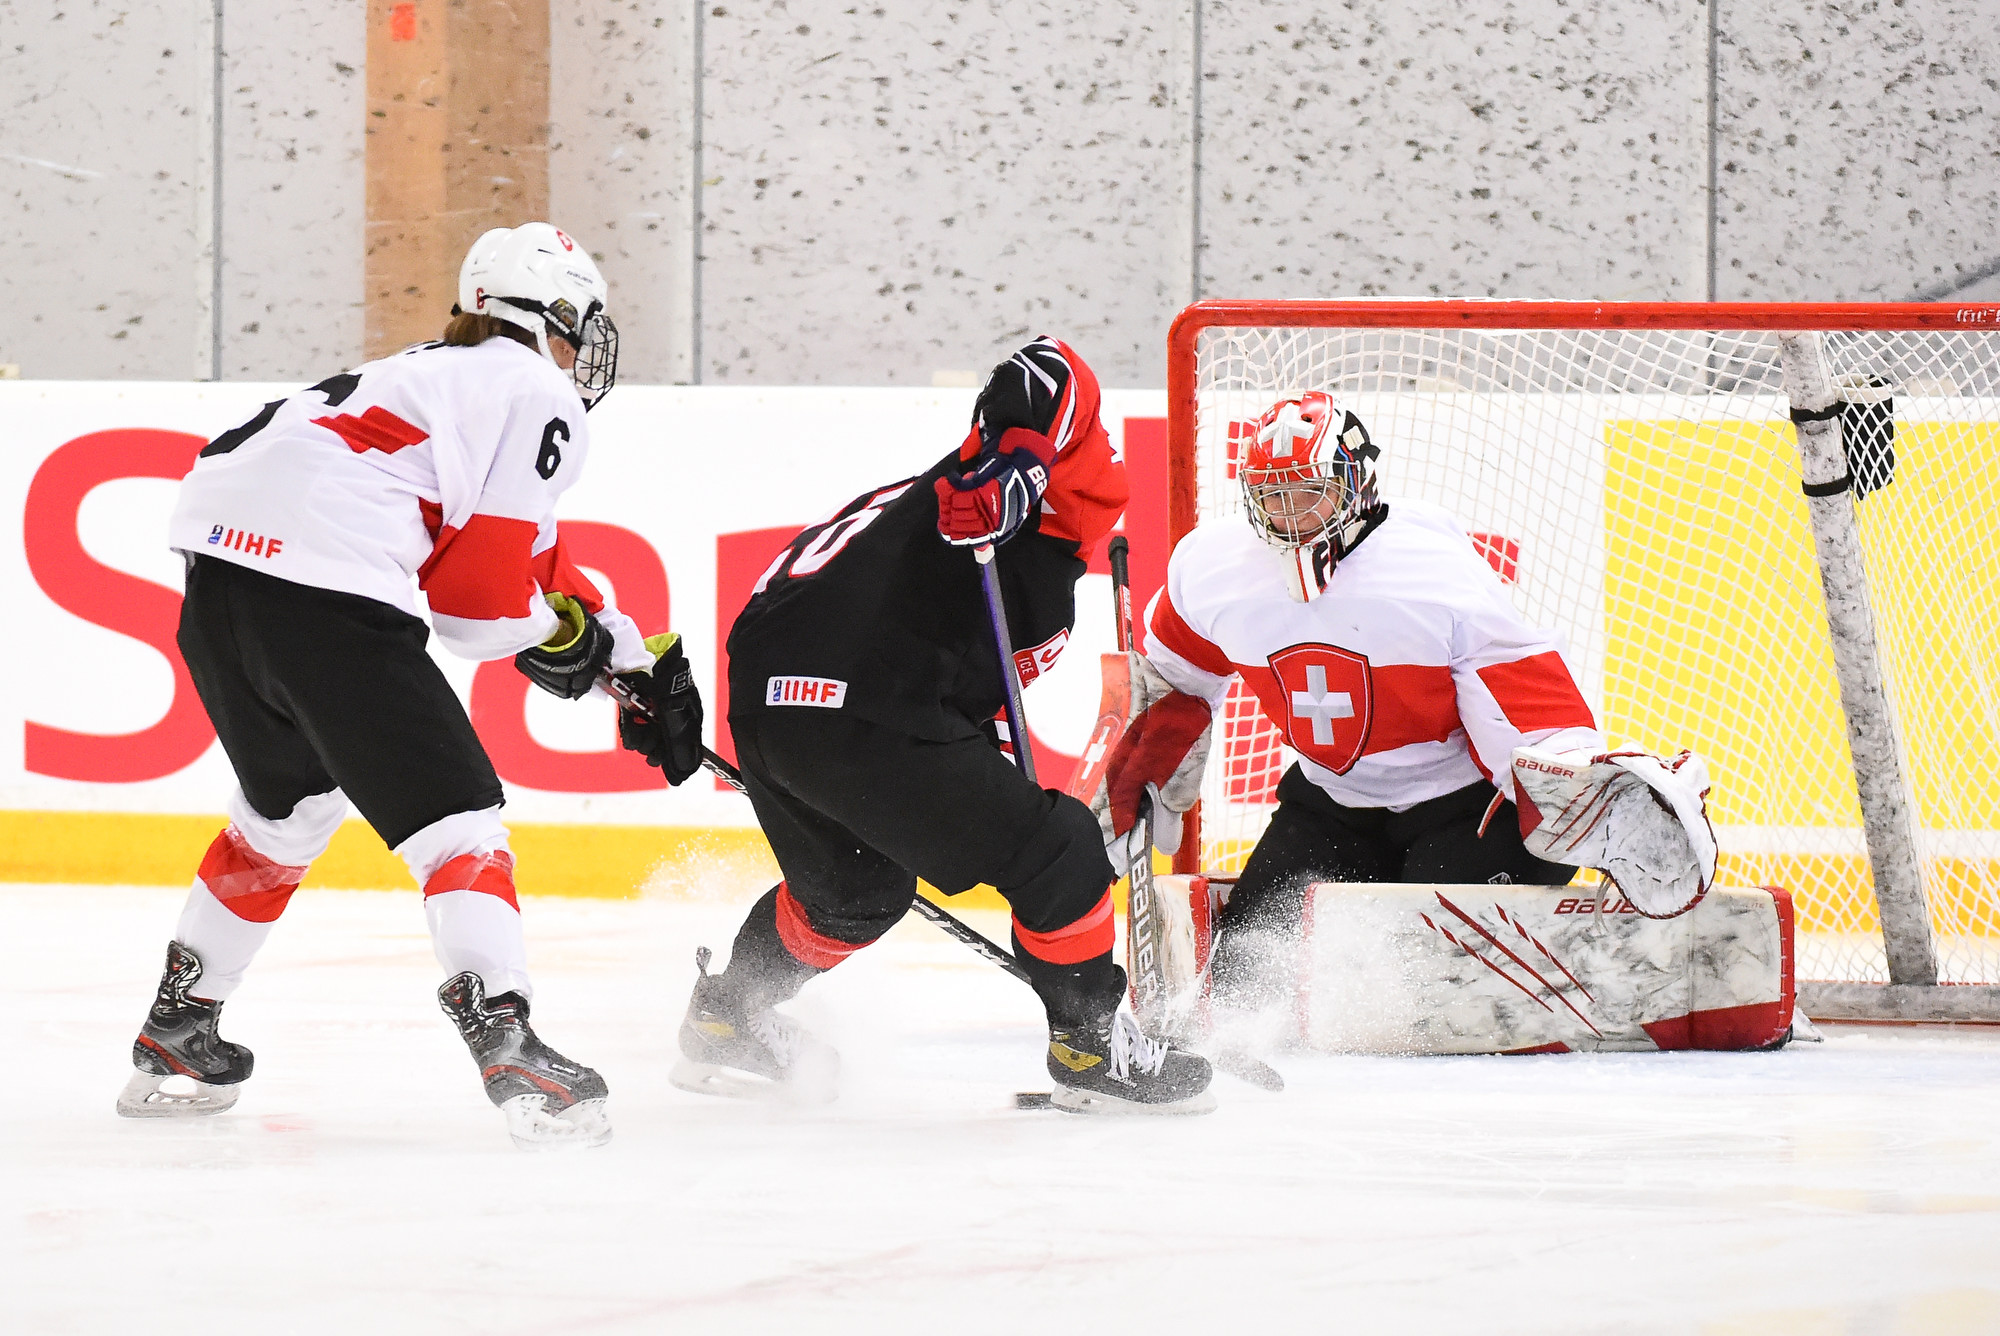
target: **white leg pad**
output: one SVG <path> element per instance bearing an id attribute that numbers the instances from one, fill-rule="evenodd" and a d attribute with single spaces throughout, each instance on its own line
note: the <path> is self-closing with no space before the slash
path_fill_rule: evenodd
<path id="1" fill-rule="evenodd" d="M 289 816 L 276 821 L 263 817 L 250 807 L 240 787 L 233 791 L 227 803 L 228 816 L 254 850 L 277 863 L 305 867 L 322 855 L 349 811 L 349 803 L 339 788 L 301 800 Z"/>
<path id="2" fill-rule="evenodd" d="M 508 832 L 497 807 L 449 815 L 418 831 L 396 847 L 394 852 L 406 862 L 420 887 L 427 887 L 435 875 L 454 858 L 500 851 L 508 848 Z"/>
<path id="3" fill-rule="evenodd" d="M 1783 1039 L 1794 1019 L 1793 918 L 1790 896 L 1777 888 L 1716 887 L 1690 910 L 1670 919 L 1650 919 L 1610 888 L 1601 901 L 1589 887 L 1321 883 L 1309 889 L 1302 1021 L 1306 1040 L 1312 1047 L 1350 1052 L 1465 1053 L 1759 1048 Z"/>
<path id="4" fill-rule="evenodd" d="M 252 961 L 268 937 L 275 922 L 257 922 L 241 918 L 222 903 L 197 878 L 174 932 L 174 940 L 195 953 L 202 962 L 202 973 L 189 992 L 196 998 L 218 1001 L 227 1000 L 241 984 Z"/>
<path id="5" fill-rule="evenodd" d="M 524 936 L 518 909 L 499 897 L 482 891 L 456 890 L 427 896 L 424 903 L 436 957 L 449 978 L 467 970 L 481 976 L 488 996 L 514 991 L 527 998 L 533 994 L 526 967 Z"/>
<path id="6" fill-rule="evenodd" d="M 246 919 L 216 896 L 198 873 L 173 938 L 200 958 L 204 971 L 191 990 L 192 997 L 224 1001 L 240 986 L 253 959 L 269 935 L 273 924 Z M 239 785 L 226 802 L 231 826 L 255 854 L 289 868 L 305 867 L 322 854 L 348 811 L 348 802 L 338 789 L 300 801 L 289 816 L 275 820 L 260 815 L 250 806 Z"/>

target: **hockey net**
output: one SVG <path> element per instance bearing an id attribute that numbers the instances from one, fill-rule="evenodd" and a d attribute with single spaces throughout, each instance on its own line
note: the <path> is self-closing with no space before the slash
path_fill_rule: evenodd
<path id="1" fill-rule="evenodd" d="M 1779 330 L 1815 329 L 1842 397 L 1878 405 L 1876 434 L 1847 418 L 1857 520 L 1888 698 L 1895 716 L 1941 982 L 2000 982 L 2000 361 L 2000 307 L 1795 307 L 1486 302 L 1206 303 L 1183 312 L 1169 346 L 1174 535 L 1242 509 L 1234 468 L 1250 423 L 1276 399 L 1319 388 L 1345 397 L 1379 445 L 1382 494 L 1430 499 L 1456 515 L 1534 624 L 1555 628 L 1609 739 L 1661 752 L 1690 746 L 1709 760 L 1724 884 L 1781 884 L 1795 893 L 1801 978 L 1877 983 L 1889 977 L 1779 350 Z M 1240 683 L 1226 706 L 1200 809 L 1199 866 L 1219 873 L 1239 869 L 1272 811 L 1274 784 L 1292 758 Z"/>

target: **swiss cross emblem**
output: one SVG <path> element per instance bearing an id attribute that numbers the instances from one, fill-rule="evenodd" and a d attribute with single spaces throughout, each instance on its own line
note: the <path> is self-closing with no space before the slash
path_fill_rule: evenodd
<path id="1" fill-rule="evenodd" d="M 1288 741 L 1299 753 L 1338 774 L 1345 774 L 1362 755 L 1372 724 L 1372 694 L 1367 657 L 1326 644 L 1295 645 L 1270 656 L 1269 664 L 1278 682 L 1286 716 Z"/>

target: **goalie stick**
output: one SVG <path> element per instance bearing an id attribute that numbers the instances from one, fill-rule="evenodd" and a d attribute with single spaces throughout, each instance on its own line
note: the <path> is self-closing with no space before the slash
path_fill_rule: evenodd
<path id="1" fill-rule="evenodd" d="M 1191 1026 L 1206 981 L 1207 961 L 1203 961 L 1191 989 L 1178 998 L 1168 994 L 1164 956 L 1169 928 L 1161 909 L 1165 902 L 1155 881 L 1152 863 L 1153 823 L 1150 797 L 1141 795 L 1139 819 L 1129 837 L 1137 851 L 1129 859 L 1126 949 L 1134 1016 L 1150 1037 L 1174 1039 Z M 1099 718 L 1069 787 L 1070 795 L 1088 804 L 1103 779 L 1113 747 L 1127 724 L 1132 705 L 1131 652 L 1136 648 L 1129 574 L 1129 544 L 1123 535 L 1110 539 L 1107 554 L 1112 574 L 1118 653 L 1101 655 L 1102 685 Z M 1208 1054 L 1217 1069 L 1260 1088 L 1274 1092 L 1284 1090 L 1283 1077 L 1270 1066 L 1246 1054 L 1227 1052 Z"/>
<path id="2" fill-rule="evenodd" d="M 1024 983 L 1030 983 L 1028 975 L 1010 953 L 920 894 L 915 894 L 911 906 L 921 915 L 957 940 Z M 747 795 L 747 787 L 739 769 L 710 749 L 703 747 L 701 765 L 736 790 Z M 600 678 L 600 684 L 621 706 L 651 717 L 651 704 L 608 673 Z"/>
<path id="3" fill-rule="evenodd" d="M 1153 822 L 1150 798 L 1142 794 L 1135 826 L 1128 836 L 1129 861 L 1128 882 L 1127 961 L 1135 1017 L 1149 1034 L 1159 1038 L 1170 1026 L 1170 1017 L 1165 1014 L 1166 995 L 1158 958 L 1163 945 L 1152 862 Z M 1118 655 L 1129 667 L 1129 655 L 1134 648 L 1133 618 L 1129 576 L 1129 545 L 1123 536 L 1112 539 L 1107 550 L 1114 596 Z"/>

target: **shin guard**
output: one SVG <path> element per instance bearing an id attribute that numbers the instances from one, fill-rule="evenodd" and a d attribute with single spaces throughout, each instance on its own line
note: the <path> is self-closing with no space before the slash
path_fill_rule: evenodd
<path id="1" fill-rule="evenodd" d="M 451 815 L 422 829 L 395 848 L 423 888 L 425 910 L 436 957 L 448 976 L 469 972 L 480 976 L 487 997 L 513 992 L 524 998 L 532 996 L 507 831 L 495 808 Z"/>
<path id="2" fill-rule="evenodd" d="M 347 811 L 346 798 L 337 790 L 302 800 L 288 816 L 274 821 L 253 811 L 239 788 L 228 802 L 230 821 L 206 852 L 173 938 L 194 953 L 204 964 L 191 995 L 201 1000 L 222 1001 L 233 993 L 311 864 L 324 850 Z"/>

